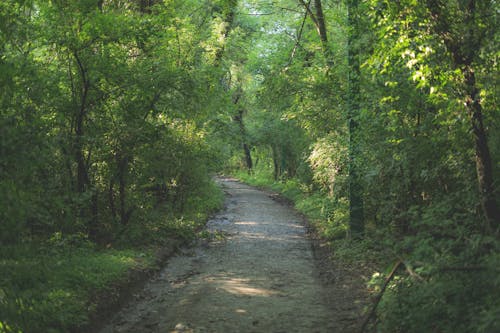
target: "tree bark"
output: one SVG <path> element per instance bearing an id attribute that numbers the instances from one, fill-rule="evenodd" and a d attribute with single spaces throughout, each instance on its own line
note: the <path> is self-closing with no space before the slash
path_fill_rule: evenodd
<path id="1" fill-rule="evenodd" d="M 328 56 L 327 59 L 330 58 L 330 54 L 328 44 L 327 30 L 326 27 L 325 20 L 323 12 L 321 0 L 314 0 L 314 4 L 316 12 L 317 26 L 319 35 L 325 56 Z"/>
<path id="2" fill-rule="evenodd" d="M 81 60 L 77 51 L 73 51 L 73 55 L 79 70 L 81 82 L 80 95 L 80 101 L 75 118 L 75 140 L 74 142 L 75 158 L 77 166 L 76 183 L 76 191 L 81 194 L 89 190 L 91 184 L 88 169 L 90 157 L 90 152 L 88 155 L 86 160 L 84 153 L 84 136 L 85 120 L 87 113 L 87 100 L 91 84 L 87 74 L 87 70 Z M 94 191 L 91 196 L 90 209 L 90 218 L 87 222 L 87 231 L 90 238 L 96 240 L 98 232 L 99 217 L 98 214 L 98 195 L 97 191 Z M 83 218 L 85 215 L 85 211 L 84 207 L 81 207 L 80 214 Z"/>
<path id="3" fill-rule="evenodd" d="M 128 168 L 128 158 L 121 154 L 117 154 L 116 159 L 117 164 L 118 168 L 118 183 L 119 189 L 118 187 L 119 197 L 119 207 L 120 221 L 122 225 L 126 225 L 128 222 L 129 214 L 127 210 L 126 203 L 126 194 L 127 196 L 126 187 L 126 175 Z"/>
<path id="4" fill-rule="evenodd" d="M 360 75 L 359 52 L 359 47 L 357 43 L 359 38 L 359 14 L 358 12 L 359 0 L 348 0 L 348 27 L 349 31 L 348 36 L 348 82 L 347 105 L 349 140 L 349 181 L 350 223 L 350 236 L 354 238 L 362 237 L 364 233 L 364 207 L 362 195 L 362 187 L 359 173 L 357 160 L 359 156 L 358 129 L 358 124 L 356 119 L 359 112 L 360 104 L 359 100 L 360 94 Z"/>
<path id="5" fill-rule="evenodd" d="M 77 165 L 77 187 L 76 189 L 78 193 L 83 193 L 88 185 L 89 183 L 89 179 L 83 149 L 84 126 L 86 111 L 87 98 L 90 87 L 90 83 L 87 77 L 86 69 L 84 67 L 77 53 L 74 51 L 74 57 L 77 63 L 81 78 L 81 84 L 82 84 L 80 96 L 80 104 L 76 113 L 75 130 L 75 158 Z"/>
<path id="6" fill-rule="evenodd" d="M 328 42 L 328 38 L 326 24 L 322 6 L 321 0 L 314 0 L 314 5 L 315 13 L 311 10 L 310 5 L 311 0 L 306 3 L 304 0 L 299 0 L 299 2 L 305 9 L 307 14 L 308 14 L 316 28 L 322 46 L 323 52 L 324 57 L 329 67 L 333 66 L 333 56 Z"/>
<path id="7" fill-rule="evenodd" d="M 112 176 L 111 179 L 109 183 L 108 192 L 108 198 L 113 221 L 116 220 L 116 214 L 117 216 L 115 204 L 114 187 L 114 181 Z"/>
<path id="8" fill-rule="evenodd" d="M 243 120 L 244 109 L 240 108 L 237 115 L 233 117 L 234 121 L 238 123 L 239 128 L 242 142 L 242 146 L 245 158 L 245 161 L 246 167 L 249 173 L 252 171 L 253 165 L 251 154 L 250 146 L 247 141 L 247 135 L 245 126 Z M 237 98 L 235 104 L 238 103 L 239 98 Z"/>
<path id="9" fill-rule="evenodd" d="M 465 103 L 471 122 L 472 132 L 474 139 L 476 171 L 481 203 L 482 207 L 489 229 L 494 232 L 499 232 L 500 214 L 497 205 L 495 195 L 492 163 L 487 137 L 483 122 L 483 118 L 482 107 L 479 98 L 479 91 L 476 84 L 475 74 L 472 68 L 466 67 L 464 70 L 464 75 L 467 93 L 465 99 Z"/>
<path id="10" fill-rule="evenodd" d="M 243 147 L 245 155 L 246 166 L 249 172 L 253 169 L 253 162 L 252 160 L 250 148 L 248 144 L 247 143 L 243 143 Z"/>
<path id="11" fill-rule="evenodd" d="M 280 164 L 279 159 L 280 161 L 280 158 L 277 147 L 273 146 L 272 149 L 273 165 L 274 169 L 273 170 L 274 180 L 277 181 L 278 181 L 281 175 Z"/>

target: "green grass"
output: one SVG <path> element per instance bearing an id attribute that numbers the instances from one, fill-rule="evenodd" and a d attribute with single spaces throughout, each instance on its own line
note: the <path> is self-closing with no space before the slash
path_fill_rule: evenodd
<path id="1" fill-rule="evenodd" d="M 222 191 L 212 183 L 207 182 L 200 190 L 199 197 L 190 198 L 183 214 L 176 216 L 157 210 L 130 223 L 115 240 L 115 242 L 104 248 L 100 248 L 88 240 L 85 235 L 75 234 L 62 235 L 59 231 L 47 239 L 0 247 L 0 333 L 48 333 L 71 332 L 89 323 L 90 315 L 97 310 L 99 296 L 106 295 L 109 299 L 118 299 L 119 286 L 127 285 L 131 270 L 147 270 L 155 269 L 157 265 L 156 249 L 166 246 L 172 239 L 187 240 L 196 237 L 210 213 L 221 207 L 223 200 Z"/>
<path id="2" fill-rule="evenodd" d="M 0 259 L 0 270 L 2 274 L 0 278 L 0 332 L 65 332 L 73 328 L 87 323 L 89 314 L 95 307 L 94 299 L 97 292 L 101 292 L 110 287 L 116 282 L 127 278 L 127 272 L 132 269 L 145 269 L 154 265 L 155 259 L 152 251 L 127 250 L 96 250 L 90 247 L 81 247 L 47 248 L 44 244 L 37 247 L 32 246 L 23 248 L 9 249 L 13 256 Z"/>

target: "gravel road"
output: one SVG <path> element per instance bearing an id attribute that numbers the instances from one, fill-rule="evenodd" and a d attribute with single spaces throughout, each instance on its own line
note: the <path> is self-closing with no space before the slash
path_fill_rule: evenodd
<path id="1" fill-rule="evenodd" d="M 144 289 L 102 329 L 101 333 L 117 332 L 208 333 L 235 333 L 239 332 L 282 333 L 300 332 L 304 333 L 335 332 L 337 326 L 332 319 L 333 306 L 325 286 L 320 282 L 316 261 L 301 218 L 293 209 L 272 199 L 269 194 L 230 179 L 218 179 L 227 196 L 225 209 L 208 222 L 207 229 L 212 236 L 210 241 L 203 241 L 171 258 L 161 273 L 153 280 L 147 283 Z"/>

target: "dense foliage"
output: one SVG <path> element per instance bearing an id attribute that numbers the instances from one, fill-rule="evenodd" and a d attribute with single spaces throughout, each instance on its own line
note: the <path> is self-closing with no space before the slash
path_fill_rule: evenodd
<path id="1" fill-rule="evenodd" d="M 23 278 L 30 261 L 25 259 L 39 249 L 88 248 L 90 261 L 102 246 L 146 245 L 193 232 L 204 213 L 219 202 L 208 173 L 218 170 L 230 172 L 240 170 L 262 183 L 275 183 L 275 187 L 298 201 L 299 208 L 311 217 L 319 233 L 345 254 L 346 246 L 364 252 L 365 261 L 380 255 L 379 263 L 400 263 L 383 294 L 373 324 L 381 332 L 500 332 L 499 228 L 500 118 L 498 103 L 498 6 L 495 0 L 414 1 L 358 0 L 199 1 L 157 0 L 5 0 L 0 3 L 0 237 L 0 268 L 15 272 L 0 278 L 0 311 L 10 316 L 0 319 L 0 331 L 41 330 L 35 319 L 23 319 L 33 280 Z M 43 309 L 60 302 L 69 294 L 60 291 L 61 297 L 31 297 Z M 63 331 L 79 312 L 75 310 L 64 319 L 43 325 Z M 377 272 L 368 286 L 377 292 L 384 282 L 384 274 Z M 125 268 L 112 265 L 109 276 Z M 39 262 L 51 257 L 41 250 Z M 39 282 L 44 280 L 47 270 L 41 268 Z"/>
<path id="2" fill-rule="evenodd" d="M 135 256 L 143 252 L 135 247 L 163 244 L 171 238 L 190 237 L 201 225 L 208 212 L 220 204 L 221 196 L 208 175 L 216 165 L 218 153 L 207 141 L 209 131 L 207 123 L 224 113 L 229 103 L 219 79 L 226 70 L 215 64 L 224 47 L 220 29 L 224 24 L 226 2 L 170 1 L 61 1 L 7 0 L 0 3 L 0 246 L 0 332 L 19 332 L 66 331 L 86 322 L 91 293 L 115 280 L 141 259 Z M 127 252 L 104 252 L 104 248 L 135 248 Z"/>
<path id="3" fill-rule="evenodd" d="M 197 22 L 185 15 L 190 8 L 189 3 L 172 1 L 160 6 L 142 7 L 130 2 L 127 6 L 117 2 L 78 1 L 62 2 L 11 1 L 2 3 L 3 22 L 2 37 L 2 136 L 1 147 L 2 243 L 12 243 L 42 233 L 63 232 L 87 234 L 92 240 L 103 242 L 113 239 L 119 229 L 126 229 L 146 218 L 151 209 L 160 205 L 170 212 L 180 212 L 204 190 L 212 153 L 204 138 L 207 131 L 204 126 L 213 110 L 225 101 L 210 98 L 221 87 L 214 79 L 217 74 L 210 64 L 214 59 L 203 43 L 212 36 L 212 22 Z"/>
<path id="4" fill-rule="evenodd" d="M 389 266 L 401 261 L 378 306 L 377 328 L 384 332 L 491 332 L 500 330 L 498 320 L 500 304 L 496 297 L 500 292 L 498 275 L 499 253 L 499 180 L 500 175 L 498 85 L 498 8 L 495 1 L 391 1 L 373 0 L 336 2 L 320 1 L 281 1 L 272 5 L 248 1 L 243 11 L 261 17 L 257 46 L 247 68 L 257 83 L 246 88 L 257 97 L 250 102 L 246 119 L 252 141 L 253 156 L 260 160 L 253 170 L 255 177 L 244 177 L 258 184 L 281 182 L 272 186 L 297 201 L 298 207 L 312 218 L 321 234 L 343 249 L 346 245 L 366 251 L 380 251 L 380 262 Z M 384 282 L 384 274 L 376 273 L 369 286 L 377 291 Z M 364 240 L 355 240 L 364 232 Z M 360 228 L 359 211 L 363 215 Z M 347 243 L 343 238 L 355 238 Z M 326 23 L 322 30 L 320 19 Z"/>

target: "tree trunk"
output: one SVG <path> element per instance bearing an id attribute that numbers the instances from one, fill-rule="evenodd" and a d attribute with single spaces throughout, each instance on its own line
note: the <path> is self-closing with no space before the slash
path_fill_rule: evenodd
<path id="1" fill-rule="evenodd" d="M 89 222 L 88 227 L 89 238 L 96 241 L 98 240 L 99 228 L 98 202 L 98 194 L 97 190 L 94 190 L 91 200 L 91 218 Z"/>
<path id="2" fill-rule="evenodd" d="M 461 96 L 465 103 L 466 109 L 470 119 L 474 142 L 477 179 L 481 204 L 488 228 L 493 232 L 499 232 L 500 222 L 500 212 L 497 207 L 495 194 L 492 162 L 483 121 L 483 113 L 479 90 L 477 86 L 474 68 L 474 62 L 481 49 L 481 45 L 485 36 L 479 32 L 480 28 L 477 20 L 481 13 L 477 13 L 476 0 L 470 0 L 461 4 L 463 16 L 458 18 L 453 23 L 445 14 L 446 6 L 438 0 L 427 0 L 427 7 L 433 18 L 435 33 L 443 39 L 447 48 L 450 53 L 454 67 L 460 69 L 464 78 L 464 88 Z M 460 24 L 466 32 L 465 36 L 459 32 L 453 31 L 453 27 Z M 482 8 L 483 12 L 493 10 L 490 8 Z"/>
<path id="3" fill-rule="evenodd" d="M 316 28 L 318 35 L 319 35 L 324 57 L 328 66 L 329 67 L 333 66 L 333 57 L 332 52 L 328 43 L 328 38 L 325 20 L 321 0 L 314 0 L 315 13 L 313 13 L 310 7 L 310 1 L 306 2 L 303 0 L 299 0 L 299 2 L 305 9 L 307 14 L 311 19 Z"/>
<path id="4" fill-rule="evenodd" d="M 247 143 L 243 143 L 243 150 L 244 148 L 246 167 L 250 173 L 253 168 L 253 163 L 249 146 Z"/>
<path id="5" fill-rule="evenodd" d="M 364 232 L 364 208 L 362 194 L 362 187 L 359 175 L 357 160 L 359 156 L 358 129 L 356 118 L 359 112 L 360 104 L 359 100 L 360 96 L 360 75 L 359 52 L 358 39 L 359 41 L 359 17 L 358 8 L 359 0 L 348 0 L 348 27 L 349 31 L 348 36 L 348 82 L 347 105 L 349 140 L 349 177 L 348 181 L 349 185 L 350 219 L 350 236 L 354 238 L 362 237 Z"/>
<path id="6" fill-rule="evenodd" d="M 76 183 L 76 191 L 81 194 L 91 189 L 91 185 L 88 168 L 90 157 L 90 153 L 89 153 L 86 161 L 84 154 L 84 134 L 85 120 L 87 112 L 87 104 L 88 94 L 91 86 L 90 81 L 87 75 L 87 71 L 76 51 L 74 51 L 73 55 L 78 67 L 81 81 L 80 98 L 79 106 L 76 112 L 75 123 L 75 140 L 74 142 L 75 158 L 77 166 Z M 98 231 L 98 197 L 97 190 L 93 192 L 91 198 L 90 206 L 80 208 L 80 213 L 81 217 L 85 217 L 85 211 L 90 208 L 90 219 L 86 222 L 88 235 L 91 239 L 96 240 Z"/>
<path id="7" fill-rule="evenodd" d="M 87 185 L 88 185 L 88 177 L 83 150 L 83 118 L 81 114 L 79 114 L 76 121 L 75 138 L 75 159 L 77 164 L 76 185 L 76 191 L 79 193 L 84 193 Z"/>
<path id="8" fill-rule="evenodd" d="M 113 220 L 114 221 L 116 220 L 116 216 L 117 216 L 115 203 L 114 186 L 114 181 L 112 178 L 109 183 L 108 192 L 108 198 L 111 212 Z"/>
<path id="9" fill-rule="evenodd" d="M 253 165 L 250 148 L 249 144 L 247 142 L 247 138 L 246 129 L 243 121 L 243 117 L 245 110 L 243 109 L 239 109 L 237 115 L 233 117 L 234 121 L 236 121 L 238 124 L 240 131 L 241 138 L 242 142 L 242 146 L 244 154 L 246 167 L 249 173 L 252 171 Z M 238 96 L 236 99 L 235 97 L 235 104 L 237 104 L 239 100 Z"/>
<path id="10" fill-rule="evenodd" d="M 280 158 L 276 147 L 273 146 L 272 149 L 273 164 L 274 170 L 273 169 L 274 180 L 277 181 L 278 181 L 281 175 L 280 168 L 280 164 L 279 162 Z"/>
<path id="11" fill-rule="evenodd" d="M 470 67 L 464 68 L 464 75 L 467 94 L 465 98 L 465 104 L 471 121 L 472 133 L 474 138 L 476 170 L 482 208 L 487 221 L 488 227 L 491 231 L 496 232 L 499 230 L 500 216 L 496 201 L 494 189 L 493 172 L 492 163 L 486 133 L 483 122 L 482 107 L 479 98 L 479 91 L 477 87 L 474 70 Z"/>
<path id="12" fill-rule="evenodd" d="M 75 158 L 77 165 L 77 177 L 76 181 L 77 187 L 76 189 L 78 193 L 83 193 L 89 184 L 89 179 L 83 151 L 84 123 L 85 122 L 86 108 L 88 92 L 90 88 L 90 83 L 87 77 L 85 69 L 77 53 L 75 51 L 73 54 L 78 66 L 81 78 L 81 83 L 82 85 L 80 95 L 80 104 L 76 112 L 75 135 Z"/>
<path id="13" fill-rule="evenodd" d="M 475 58 L 475 54 L 479 52 L 479 48 L 482 40 L 475 29 L 476 9 L 476 0 L 469 0 L 465 14 L 465 18 L 464 22 L 467 26 L 469 39 L 466 41 L 467 45 L 460 56 L 464 59 L 463 71 L 465 82 L 465 104 L 471 121 L 472 133 L 474 138 L 476 167 L 477 176 L 482 208 L 487 222 L 488 228 L 495 233 L 498 232 L 500 223 L 500 214 L 496 204 L 494 185 L 492 162 L 487 140 L 487 137 L 483 122 L 483 115 L 482 106 L 480 100 L 480 93 L 477 87 L 475 73 L 472 64 Z"/>
<path id="14" fill-rule="evenodd" d="M 119 207 L 120 221 L 122 225 L 126 225 L 128 222 L 129 214 L 127 210 L 126 203 L 126 175 L 128 167 L 128 158 L 121 155 L 122 154 L 117 154 L 118 175 Z"/>
<path id="15" fill-rule="evenodd" d="M 323 12 L 321 0 L 314 0 L 314 4 L 316 12 L 317 28 L 320 39 L 325 57 L 327 61 L 331 59 L 330 50 L 328 44 L 328 40 L 326 27 L 325 20 Z"/>

